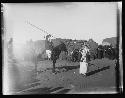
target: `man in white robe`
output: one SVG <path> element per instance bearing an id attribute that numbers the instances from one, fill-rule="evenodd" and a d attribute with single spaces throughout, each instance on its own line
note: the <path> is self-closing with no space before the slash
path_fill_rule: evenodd
<path id="1" fill-rule="evenodd" d="M 51 52 L 52 46 L 53 44 L 51 39 L 51 35 L 47 35 L 46 38 L 45 42 L 46 54 L 49 61 L 51 59 L 51 55 L 52 51 Z"/>
<path id="2" fill-rule="evenodd" d="M 81 50 L 80 51 L 82 55 L 80 62 L 80 66 L 79 73 L 85 75 L 86 75 L 87 71 L 88 64 L 86 60 L 87 51 L 88 53 L 89 51 L 89 50 L 87 46 L 85 45 L 83 45 Z"/>

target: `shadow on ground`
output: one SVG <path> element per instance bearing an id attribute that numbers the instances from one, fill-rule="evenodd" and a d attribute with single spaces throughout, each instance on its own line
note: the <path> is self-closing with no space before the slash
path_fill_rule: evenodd
<path id="1" fill-rule="evenodd" d="M 63 72 L 67 72 L 67 71 L 79 68 L 81 66 L 77 65 L 79 66 L 67 66 L 59 67 L 55 67 L 56 70 L 58 70 L 57 73 L 58 73 L 62 72 L 60 70 L 64 69 L 63 70 Z M 49 70 L 52 70 L 52 68 L 46 68 L 45 70 L 39 71 L 38 70 L 38 74 L 43 73 L 41 72 L 45 72 Z"/>
<path id="2" fill-rule="evenodd" d="M 71 90 L 69 89 L 65 89 L 62 88 L 64 87 L 51 88 L 46 87 L 44 88 L 40 88 L 28 90 L 21 93 L 15 95 L 35 95 L 48 94 L 65 94 L 69 92 Z M 59 89 L 63 89 L 63 90 L 60 91 L 56 93 L 52 93 L 55 91 L 61 90 Z"/>
<path id="3" fill-rule="evenodd" d="M 66 72 L 70 70 L 77 69 L 80 67 L 80 65 L 77 65 L 77 66 L 62 66 L 62 67 L 57 67 L 55 69 L 57 69 L 56 73 Z M 108 66 L 92 71 L 91 71 L 86 74 L 88 76 L 92 75 L 101 71 L 105 70 L 110 68 L 110 66 Z M 52 70 L 52 68 L 48 68 L 42 71 L 37 72 L 40 74 L 40 73 L 47 71 L 47 70 Z M 93 64 L 89 64 L 89 66 L 92 66 Z M 62 70 L 63 69 L 63 70 Z M 61 70 L 62 70 L 62 71 Z"/>
<path id="4" fill-rule="evenodd" d="M 86 76 L 89 76 L 99 72 L 110 68 L 110 66 L 106 66 L 108 67 L 104 67 L 93 71 L 87 73 Z"/>

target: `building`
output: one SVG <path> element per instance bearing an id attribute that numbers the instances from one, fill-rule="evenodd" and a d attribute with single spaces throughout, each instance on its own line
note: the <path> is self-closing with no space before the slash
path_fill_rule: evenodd
<path id="1" fill-rule="evenodd" d="M 107 38 L 102 41 L 102 45 L 111 45 L 115 48 L 116 48 L 117 42 L 117 37 L 110 37 L 112 38 Z"/>

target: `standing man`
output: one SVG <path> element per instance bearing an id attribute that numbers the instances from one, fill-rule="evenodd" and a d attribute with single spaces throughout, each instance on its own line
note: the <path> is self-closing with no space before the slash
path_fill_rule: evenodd
<path id="1" fill-rule="evenodd" d="M 82 55 L 80 62 L 80 66 L 79 73 L 83 75 L 86 75 L 87 71 L 88 64 L 87 61 L 86 57 L 88 52 L 89 52 L 89 49 L 86 44 L 83 44 L 81 50 L 80 48 L 80 52 Z"/>

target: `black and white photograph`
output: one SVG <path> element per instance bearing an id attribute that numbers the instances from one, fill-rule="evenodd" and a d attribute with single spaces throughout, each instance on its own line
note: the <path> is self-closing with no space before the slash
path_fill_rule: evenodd
<path id="1" fill-rule="evenodd" d="M 2 56 L 3 60 L 2 65 L 2 91 L 3 95 L 32 95 L 55 94 L 116 94 L 123 91 L 123 74 L 122 51 L 122 24 L 121 26 L 122 18 L 122 2 L 47 2 L 42 3 L 3 3 L 1 8 L 2 10 L 2 47 Z"/>

